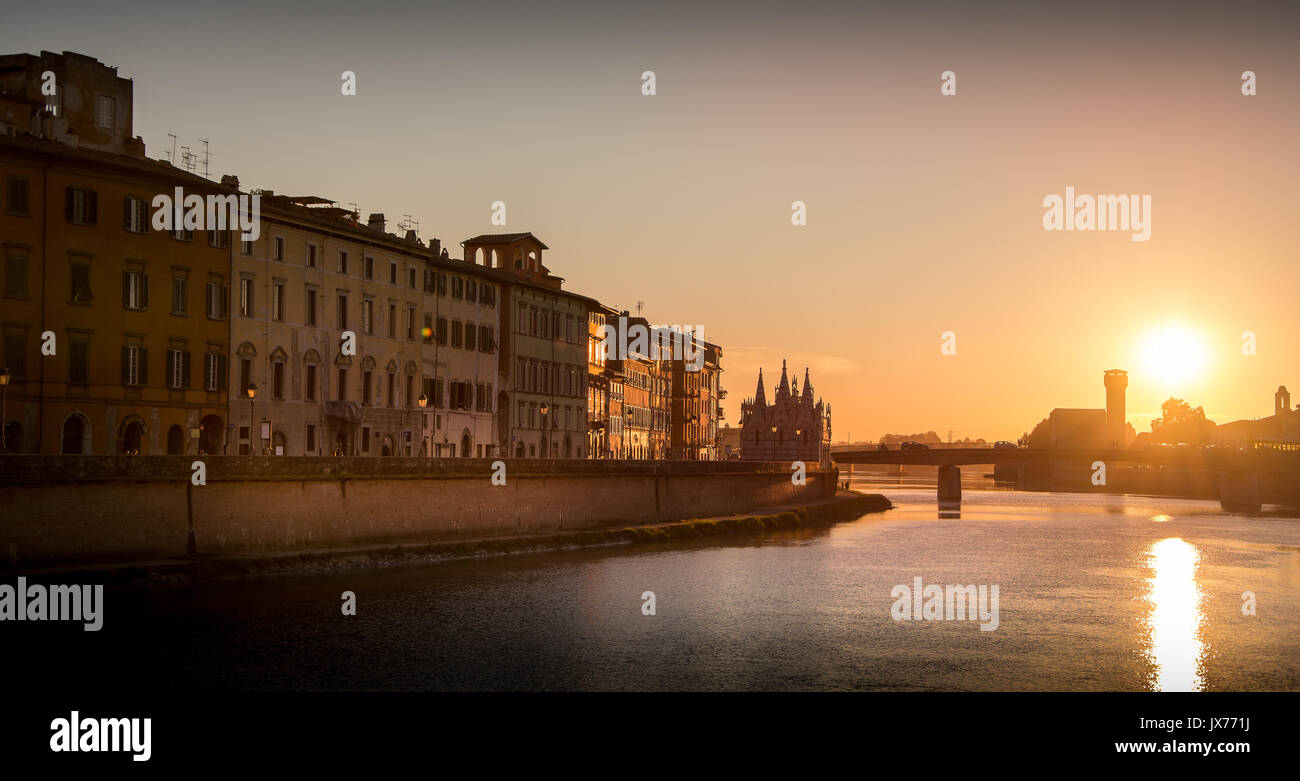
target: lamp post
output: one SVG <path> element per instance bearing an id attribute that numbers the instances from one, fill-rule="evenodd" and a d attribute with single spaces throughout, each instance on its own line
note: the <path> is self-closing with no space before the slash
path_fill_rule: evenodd
<path id="1" fill-rule="evenodd" d="M 625 410 L 625 425 L 623 430 L 624 460 L 630 459 L 630 444 L 629 439 L 632 420 L 632 410 Z"/>
<path id="2" fill-rule="evenodd" d="M 776 438 L 777 426 L 771 426 L 772 438 L 772 461 L 775 461 L 775 450 Z"/>
<path id="3" fill-rule="evenodd" d="M 7 401 L 7 388 L 12 378 L 12 373 L 6 365 L 0 372 L 0 452 L 7 452 L 7 441 L 6 437 L 7 421 L 7 415 L 6 411 Z"/>
<path id="4" fill-rule="evenodd" d="M 250 382 L 246 389 L 246 393 L 250 401 L 250 426 L 249 441 L 250 453 L 255 453 L 254 448 L 252 443 L 255 441 L 255 435 L 252 427 L 255 421 L 254 416 L 254 399 L 258 389 L 254 382 Z"/>
<path id="5" fill-rule="evenodd" d="M 549 458 L 549 432 L 547 426 L 547 419 L 549 408 L 547 403 L 543 402 L 540 408 L 542 428 L 542 447 L 543 453 L 540 455 L 544 458 Z"/>
<path id="6" fill-rule="evenodd" d="M 423 434 L 425 426 L 424 424 L 423 411 L 427 406 L 428 402 L 428 398 L 425 393 L 421 393 L 417 400 L 418 407 L 420 408 L 421 435 L 422 451 L 424 448 L 424 441 Z"/>
<path id="7" fill-rule="evenodd" d="M 796 428 L 796 458 L 798 459 L 800 456 L 800 443 L 799 438 L 802 432 L 800 428 Z"/>

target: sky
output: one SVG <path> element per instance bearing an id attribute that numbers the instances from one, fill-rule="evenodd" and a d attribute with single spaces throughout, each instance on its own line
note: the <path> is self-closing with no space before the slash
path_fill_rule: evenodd
<path id="1" fill-rule="evenodd" d="M 456 255 L 461 241 L 478 233 L 532 231 L 551 247 L 546 263 L 573 290 L 664 324 L 695 324 L 724 349 L 727 420 L 734 424 L 763 367 L 770 395 L 783 359 L 833 407 L 834 440 L 936 430 L 945 436 L 1015 439 L 1056 407 L 1102 407 L 1104 370 L 1129 370 L 1128 420 L 1141 432 L 1169 396 L 1182 397 L 1220 422 L 1269 415 L 1278 384 L 1300 392 L 1300 259 L 1294 179 L 1300 168 L 1300 11 L 1288 4 L 1023 4 L 762 2 L 706 6 L 696 3 L 223 3 L 198 12 L 173 3 L 43 3 L 6 6 L 0 52 L 76 51 L 97 58 L 135 81 L 135 127 L 153 158 L 208 137 L 211 177 L 236 173 L 244 187 L 327 198 L 388 215 L 390 231 L 407 213 Z M 1043 228 L 1044 197 L 1076 193 L 1150 195 L 1151 238 L 1132 242 L 1131 231 L 1050 231 Z M 342 95 L 341 72 L 356 73 L 356 95 Z M 1257 95 L 1242 95 L 1244 70 L 1255 71 Z M 506 227 L 490 223 L 495 201 L 506 203 Z M 806 203 L 806 225 L 792 225 L 792 202 Z M 956 95 L 940 94 L 944 71 L 955 73 Z M 646 70 L 655 73 L 655 95 L 642 94 Z M 1254 333 L 1255 354 L 1242 354 L 1246 331 Z"/>

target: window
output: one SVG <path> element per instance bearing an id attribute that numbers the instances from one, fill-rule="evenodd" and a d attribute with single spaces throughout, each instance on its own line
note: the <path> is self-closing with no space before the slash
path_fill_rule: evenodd
<path id="1" fill-rule="evenodd" d="M 148 276 L 139 270 L 125 270 L 123 274 L 123 307 L 132 310 L 145 310 L 148 305 Z"/>
<path id="2" fill-rule="evenodd" d="M 446 297 L 447 293 L 447 278 L 445 274 L 439 273 L 437 276 L 437 291 L 440 296 Z"/>
<path id="3" fill-rule="evenodd" d="M 388 317 L 387 321 L 388 331 L 388 336 L 391 338 L 396 338 L 396 323 L 397 319 L 396 312 L 396 304 L 390 304 L 388 310 Z"/>
<path id="4" fill-rule="evenodd" d="M 458 277 L 452 279 L 452 294 L 453 298 L 459 299 L 463 298 L 463 280 Z"/>
<path id="5" fill-rule="evenodd" d="M 344 330 L 348 328 L 348 321 L 347 317 L 348 305 L 348 299 L 346 295 L 339 294 L 337 298 L 337 326 L 340 330 Z"/>
<path id="6" fill-rule="evenodd" d="M 305 369 L 304 401 L 316 401 L 317 370 L 317 366 L 308 364 Z"/>
<path id="7" fill-rule="evenodd" d="M 443 407 L 444 379 L 438 378 L 433 381 L 433 393 L 431 403 L 434 407 Z"/>
<path id="8" fill-rule="evenodd" d="M 70 336 L 70 345 L 68 383 L 88 383 L 89 336 L 84 334 L 75 334 Z"/>
<path id="9" fill-rule="evenodd" d="M 309 453 L 316 450 L 316 426 L 313 424 L 306 424 L 306 449 Z"/>
<path id="10" fill-rule="evenodd" d="M 147 349 L 140 345 L 125 345 L 121 348 L 122 354 L 122 381 L 124 385 L 137 387 L 145 385 L 147 381 Z"/>
<path id="11" fill-rule="evenodd" d="M 276 261 L 284 261 L 285 257 L 284 250 L 284 239 L 277 236 L 273 238 L 273 252 L 272 259 Z"/>
<path id="12" fill-rule="evenodd" d="M 416 280 L 417 280 L 416 269 L 413 267 L 408 268 L 408 284 L 409 288 L 414 289 L 417 287 Z"/>
<path id="13" fill-rule="evenodd" d="M 128 196 L 124 198 L 124 229 L 132 233 L 143 234 L 147 233 L 148 227 L 147 203 L 141 199 Z"/>
<path id="14" fill-rule="evenodd" d="M 436 341 L 438 345 L 446 345 L 448 340 L 448 322 L 446 318 L 439 318 L 437 322 Z"/>
<path id="15" fill-rule="evenodd" d="M 423 319 L 422 337 L 425 344 L 431 344 L 433 339 L 433 321 L 432 314 L 428 313 L 425 313 Z"/>
<path id="16" fill-rule="evenodd" d="M 452 328 L 451 345 L 454 348 L 460 348 L 462 345 L 462 337 L 463 325 L 461 321 L 457 320 L 451 323 Z"/>
<path id="17" fill-rule="evenodd" d="M 188 281 L 186 276 L 182 273 L 175 273 L 172 282 L 172 313 L 179 315 L 186 315 L 188 311 Z"/>
<path id="18" fill-rule="evenodd" d="M 253 254 L 254 246 L 254 242 L 251 240 L 247 240 L 241 239 L 241 254 L 245 256 L 250 256 Z"/>
<path id="19" fill-rule="evenodd" d="M 207 232 L 208 234 L 208 242 L 211 247 L 219 249 L 226 249 L 229 245 L 229 232 L 225 230 L 211 230 Z"/>
<path id="20" fill-rule="evenodd" d="M 5 247 L 5 279 L 4 296 L 12 298 L 28 298 L 28 255 L 26 250 L 15 247 Z"/>
<path id="21" fill-rule="evenodd" d="M 414 375 L 408 374 L 405 378 L 405 403 L 408 408 L 412 406 L 416 403 L 413 393 L 413 385 Z"/>
<path id="22" fill-rule="evenodd" d="M 190 356 L 189 352 L 173 348 L 167 351 L 168 370 L 167 377 L 168 387 L 172 389 L 184 389 L 189 387 L 190 381 Z"/>
<path id="23" fill-rule="evenodd" d="M 285 320 L 284 284 L 278 281 L 272 285 L 271 294 L 271 315 L 273 320 L 283 322 Z"/>
<path id="24" fill-rule="evenodd" d="M 317 291 L 312 288 L 306 288 L 305 293 L 304 305 L 305 309 L 304 314 L 306 325 L 313 326 L 317 326 Z"/>
<path id="25" fill-rule="evenodd" d="M 7 213 L 13 215 L 27 216 L 29 212 L 28 197 L 28 182 L 26 178 L 15 178 L 6 178 L 6 191 Z"/>
<path id="26" fill-rule="evenodd" d="M 115 100 L 112 96 L 96 95 L 96 123 L 99 128 L 106 129 L 113 129 L 115 125 Z"/>
<path id="27" fill-rule="evenodd" d="M 208 281 L 205 287 L 205 296 L 206 314 L 209 319 L 222 319 L 226 316 L 228 305 L 228 289 L 218 280 Z"/>
<path id="28" fill-rule="evenodd" d="M 389 280 L 390 284 L 397 285 L 397 272 L 398 270 L 397 263 L 393 261 L 390 261 L 390 271 Z"/>
<path id="29" fill-rule="evenodd" d="M 464 346 L 466 350 L 472 351 L 476 349 L 476 329 L 473 323 L 466 322 L 465 327 L 465 341 Z"/>
<path id="30" fill-rule="evenodd" d="M 239 313 L 241 316 L 250 317 L 254 315 L 254 280 L 250 278 L 241 278 L 240 283 L 240 294 Z"/>
<path id="31" fill-rule="evenodd" d="M 310 268 L 316 268 L 317 264 L 318 247 L 313 244 L 308 244 L 306 249 L 307 253 L 306 260 L 306 266 Z"/>
<path id="32" fill-rule="evenodd" d="M 396 407 L 396 374 L 391 372 L 387 374 L 387 380 L 386 405 L 392 407 Z"/>
<path id="33" fill-rule="evenodd" d="M 169 235 L 174 240 L 187 242 L 193 240 L 194 231 L 189 229 L 185 229 L 182 225 L 174 225 Z"/>
<path id="34" fill-rule="evenodd" d="M 372 401 L 373 375 L 371 371 L 366 370 L 362 372 L 363 389 L 362 387 L 362 403 L 366 405 L 370 405 Z"/>
<path id="35" fill-rule="evenodd" d="M 337 383 L 336 396 L 338 401 L 346 401 L 347 396 L 346 392 L 347 386 L 347 368 L 341 366 L 337 371 Z"/>
<path id="36" fill-rule="evenodd" d="M 252 381 L 251 372 L 251 359 L 243 358 L 240 361 L 240 381 L 239 385 L 240 391 L 240 395 L 246 397 L 248 388 Z"/>
<path id="37" fill-rule="evenodd" d="M 363 262 L 363 274 L 365 279 L 374 279 L 374 258 L 366 255 Z"/>
<path id="38" fill-rule="evenodd" d="M 97 193 L 87 189 L 69 187 L 65 189 L 65 217 L 67 222 L 78 225 L 95 225 L 97 221 Z"/>
<path id="39" fill-rule="evenodd" d="M 25 378 L 26 372 L 27 329 L 23 327 L 4 327 L 4 364 L 16 379 Z"/>
<path id="40" fill-rule="evenodd" d="M 363 299 L 362 306 L 362 327 L 364 332 L 368 334 L 373 333 L 373 301 L 369 299 Z"/>
<path id="41" fill-rule="evenodd" d="M 283 400 L 284 396 L 285 364 L 281 361 L 276 361 L 272 367 L 272 398 L 278 400 Z"/>
<path id="42" fill-rule="evenodd" d="M 407 318 L 406 322 L 407 326 L 406 331 L 406 338 L 409 340 L 415 340 L 416 308 L 413 306 L 407 306 Z"/>
<path id="43" fill-rule="evenodd" d="M 208 352 L 205 357 L 205 390 L 215 392 L 219 391 L 225 387 L 225 357 L 219 353 Z"/>
<path id="44" fill-rule="evenodd" d="M 467 280 L 466 283 L 465 297 L 467 301 L 473 302 L 477 297 L 476 282 L 473 280 Z"/>
<path id="45" fill-rule="evenodd" d="M 338 273 L 345 275 L 348 273 L 348 252 L 341 249 L 338 253 Z"/>

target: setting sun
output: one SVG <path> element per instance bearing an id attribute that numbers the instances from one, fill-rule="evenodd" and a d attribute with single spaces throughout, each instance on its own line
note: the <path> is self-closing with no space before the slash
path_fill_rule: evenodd
<path id="1" fill-rule="evenodd" d="M 1203 341 L 1198 334 L 1182 326 L 1172 325 L 1149 333 L 1142 343 L 1142 365 L 1149 376 L 1168 384 L 1189 380 L 1199 377 L 1205 365 L 1206 353 Z"/>

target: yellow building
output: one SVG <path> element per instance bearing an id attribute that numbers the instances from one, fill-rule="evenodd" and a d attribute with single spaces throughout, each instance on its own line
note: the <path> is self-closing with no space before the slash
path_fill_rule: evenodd
<path id="1" fill-rule="evenodd" d="M 0 213 L 0 249 L 4 256 L 2 305 L 3 361 L 12 375 L 5 399 L 5 443 L 10 451 L 53 453 L 175 453 L 220 452 L 226 411 L 227 301 L 230 232 L 161 231 L 152 229 L 150 204 L 156 194 L 173 194 L 175 186 L 198 195 L 233 192 L 160 162 L 80 148 L 32 136 L 0 137 L 0 176 L 5 182 Z"/>

